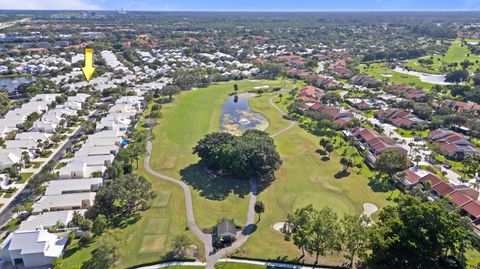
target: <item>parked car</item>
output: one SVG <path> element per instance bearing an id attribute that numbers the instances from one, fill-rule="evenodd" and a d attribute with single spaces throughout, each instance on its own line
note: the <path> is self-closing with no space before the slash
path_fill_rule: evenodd
<path id="1" fill-rule="evenodd" d="M 442 166 L 447 169 L 451 169 L 451 167 L 450 163 L 447 162 Z"/>

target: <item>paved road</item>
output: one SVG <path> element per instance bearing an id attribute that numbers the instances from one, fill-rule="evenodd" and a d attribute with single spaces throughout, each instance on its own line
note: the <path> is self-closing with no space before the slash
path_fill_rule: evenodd
<path id="1" fill-rule="evenodd" d="M 244 264 L 257 265 L 264 266 L 268 268 L 272 267 L 279 268 L 305 269 L 327 269 L 323 267 L 307 266 L 277 262 L 270 262 L 253 260 L 235 259 L 220 259 L 217 261 L 222 262 L 235 263 Z M 167 262 L 165 263 L 161 263 L 153 265 L 142 267 L 137 268 L 139 269 L 153 269 L 166 268 L 172 266 L 206 266 L 207 264 L 203 262 Z"/>
<path id="2" fill-rule="evenodd" d="M 414 138 L 406 138 L 402 136 L 396 132 L 396 127 L 386 123 L 381 122 L 377 119 L 373 118 L 367 118 L 359 114 L 360 113 L 353 112 L 356 118 L 362 120 L 367 121 L 371 124 L 380 126 L 383 128 L 386 135 L 393 139 L 395 139 L 400 142 L 401 141 L 405 141 L 399 145 L 404 148 L 409 154 L 415 151 L 422 157 L 422 161 L 418 165 L 433 165 L 427 161 L 431 151 L 430 149 L 418 149 L 418 146 L 422 146 L 426 143 L 422 141 L 418 142 L 414 141 Z M 457 179 L 461 176 L 450 169 L 446 169 L 442 165 L 440 170 L 446 173 L 446 177 L 451 184 L 456 185 L 465 185 Z M 476 179 L 470 179 L 469 182 L 474 182 Z M 414 145 L 416 146 L 410 147 L 410 143 L 416 144 Z"/>
<path id="3" fill-rule="evenodd" d="M 152 145 L 151 141 L 148 141 L 146 147 L 146 156 L 144 160 L 144 166 L 147 172 L 152 175 L 165 180 L 175 183 L 181 187 L 185 196 L 186 212 L 189 229 L 193 232 L 195 236 L 201 240 L 205 248 L 206 261 L 205 265 L 207 269 L 213 269 L 215 264 L 219 261 L 220 258 L 234 251 L 245 243 L 254 228 L 255 214 L 254 207 L 257 197 L 257 187 L 255 179 L 251 181 L 249 208 L 247 212 L 247 222 L 243 230 L 237 232 L 237 240 L 230 246 L 221 250 L 216 253 L 213 252 L 212 235 L 204 233 L 195 222 L 195 219 L 193 210 L 192 195 L 189 186 L 182 181 L 166 175 L 159 173 L 151 168 L 150 163 L 150 157 L 152 149 Z M 290 129 L 296 124 L 293 120 L 289 126 L 269 136 L 273 138 L 281 134 Z M 268 102 L 284 115 L 287 114 L 273 103 L 273 97 L 271 97 Z"/>

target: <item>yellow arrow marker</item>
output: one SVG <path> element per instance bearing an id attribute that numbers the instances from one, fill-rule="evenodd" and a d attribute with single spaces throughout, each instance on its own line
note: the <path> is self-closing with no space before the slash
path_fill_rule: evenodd
<path id="1" fill-rule="evenodd" d="M 87 82 L 90 81 L 91 78 L 95 70 L 95 67 L 93 67 L 93 49 L 91 48 L 85 48 L 84 53 L 84 67 L 82 67 L 82 70 Z"/>

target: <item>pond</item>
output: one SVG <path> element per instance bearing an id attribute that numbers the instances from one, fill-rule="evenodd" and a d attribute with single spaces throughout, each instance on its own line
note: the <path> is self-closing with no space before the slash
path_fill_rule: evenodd
<path id="1" fill-rule="evenodd" d="M 254 97 L 257 94 L 249 93 L 242 93 L 238 95 L 238 101 L 236 103 L 234 94 L 228 98 L 224 103 L 221 108 L 222 114 L 220 121 L 220 125 L 221 131 L 230 133 L 236 135 L 241 135 L 245 131 L 249 129 L 256 129 L 264 131 L 268 126 L 268 121 L 262 114 L 258 113 L 252 111 L 248 103 L 248 100 Z"/>
<path id="2" fill-rule="evenodd" d="M 19 76 L 17 77 L 4 77 L 0 78 L 0 89 L 3 88 L 7 88 L 8 91 L 11 92 L 15 91 L 19 85 L 26 83 L 29 83 L 35 80 L 35 78 L 31 76 Z"/>

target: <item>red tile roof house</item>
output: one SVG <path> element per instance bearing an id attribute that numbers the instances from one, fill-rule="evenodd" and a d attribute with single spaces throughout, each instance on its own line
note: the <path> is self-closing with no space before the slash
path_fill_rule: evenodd
<path id="1" fill-rule="evenodd" d="M 382 85 L 382 82 L 372 77 L 365 76 L 361 75 L 359 75 L 351 78 L 350 80 L 353 84 L 363 86 L 369 88 L 376 88 Z"/>
<path id="2" fill-rule="evenodd" d="M 423 169 L 421 169 L 416 166 L 407 169 L 402 172 L 404 175 L 402 182 L 399 182 L 399 186 L 404 189 L 410 189 L 414 186 L 419 183 L 421 179 L 431 173 Z"/>
<path id="3" fill-rule="evenodd" d="M 419 180 L 423 182 L 429 181 L 431 184 L 431 188 L 433 192 L 438 196 L 444 196 L 449 197 L 452 203 L 460 207 L 463 213 L 469 216 L 473 221 L 478 221 L 480 217 L 480 203 L 478 200 L 479 196 L 479 192 L 467 186 L 454 186 L 447 182 L 441 179 L 437 176 L 430 173 Z"/>
<path id="4" fill-rule="evenodd" d="M 309 108 L 310 110 L 318 112 L 329 115 L 335 122 L 342 124 L 344 124 L 351 120 L 354 116 L 353 113 L 340 107 L 340 108 L 336 107 L 328 106 L 318 103 L 316 103 Z"/>
<path id="5" fill-rule="evenodd" d="M 410 129 L 420 127 L 425 127 L 427 124 L 427 122 L 418 118 L 418 117 L 412 114 L 408 111 L 394 108 L 390 108 L 385 110 L 379 110 L 375 113 L 375 117 L 382 121 L 390 123 L 395 126 L 407 129 Z"/>
<path id="6" fill-rule="evenodd" d="M 407 150 L 396 144 L 394 140 L 386 136 L 382 136 L 375 131 L 368 128 L 359 127 L 352 129 L 352 134 L 356 137 L 357 141 L 357 146 L 361 149 L 367 150 L 365 157 L 365 161 L 370 167 L 375 168 L 375 163 L 380 154 L 387 151 L 394 150 L 403 154 L 407 154 Z"/>
<path id="7" fill-rule="evenodd" d="M 449 108 L 454 112 L 461 113 L 472 113 L 475 115 L 480 115 L 480 105 L 471 102 L 467 102 L 452 100 L 446 100 L 442 103 Z"/>
<path id="8" fill-rule="evenodd" d="M 428 137 L 446 153 L 446 157 L 457 160 L 461 160 L 468 156 L 480 154 L 478 148 L 470 142 L 462 135 L 453 131 L 440 128 L 430 132 Z"/>
<path id="9" fill-rule="evenodd" d="M 323 90 L 313 86 L 307 86 L 301 88 L 297 99 L 303 102 L 320 102 L 323 95 L 324 95 L 324 91 Z"/>

